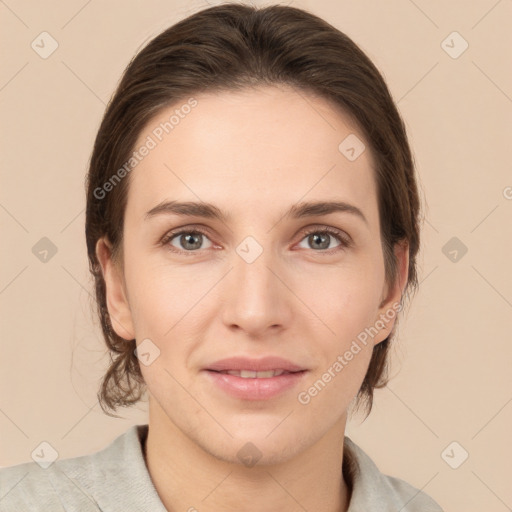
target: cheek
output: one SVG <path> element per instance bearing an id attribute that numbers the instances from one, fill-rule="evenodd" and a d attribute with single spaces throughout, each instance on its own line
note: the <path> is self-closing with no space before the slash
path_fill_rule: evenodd
<path id="1" fill-rule="evenodd" d="M 148 337 L 152 336 L 162 341 L 172 335 L 175 329 L 180 327 L 174 325 L 183 317 L 199 299 L 203 286 L 195 279 L 179 271 L 173 270 L 167 265 L 152 264 L 147 258 L 144 262 L 140 258 L 140 264 L 134 265 L 138 258 L 133 258 L 131 263 L 126 265 L 126 273 L 130 295 L 130 307 L 136 331 L 138 336 Z"/>
<path id="2" fill-rule="evenodd" d="M 301 404 L 311 403 L 314 409 L 329 417 L 333 418 L 341 411 L 346 409 L 359 390 L 367 371 L 372 354 L 373 344 L 367 330 L 374 320 L 375 310 L 375 294 L 370 287 L 346 287 L 331 289 L 329 294 L 315 296 L 311 310 L 320 312 L 321 323 L 313 317 L 303 329 L 310 333 L 310 337 L 313 341 L 316 364 L 315 370 L 306 386 L 302 389 L 303 395 L 298 397 Z M 312 329 L 313 322 L 317 327 Z M 313 412 L 308 409 L 308 414 Z"/>
<path id="3" fill-rule="evenodd" d="M 352 251 L 336 265 L 328 260 L 323 265 L 319 259 L 315 263 L 303 261 L 282 269 L 283 278 L 293 293 L 285 292 L 280 299 L 288 302 L 288 307 L 298 312 L 293 323 L 307 325 L 311 328 L 316 325 L 317 335 L 328 348 L 341 350 L 348 339 L 355 336 L 372 322 L 378 306 L 383 277 L 383 262 L 379 260 L 378 255 L 368 251 Z M 201 318 L 205 319 L 219 307 L 218 293 L 223 293 L 218 289 L 208 297 L 208 292 L 214 288 L 224 270 L 216 266 L 190 265 L 184 264 L 177 267 L 166 262 L 156 261 L 142 252 L 138 253 L 132 249 L 128 253 L 132 257 L 126 261 L 125 271 L 130 297 L 130 306 L 137 337 L 153 337 L 161 342 L 170 340 L 194 319 L 193 324 L 197 324 Z M 276 288 L 283 287 L 277 282 Z"/>
<path id="4" fill-rule="evenodd" d="M 308 319 L 312 314 L 312 318 L 316 318 L 325 334 L 330 335 L 326 338 L 331 346 L 336 339 L 338 343 L 333 344 L 339 346 L 350 337 L 355 336 L 374 321 L 378 307 L 383 277 L 378 265 L 365 265 L 361 264 L 323 270 L 310 275 L 304 274 L 296 282 L 297 295 L 304 298 Z"/>
<path id="5" fill-rule="evenodd" d="M 371 350 L 369 346 L 360 346 L 357 353 L 354 354 L 352 350 L 348 350 L 340 352 L 324 371 L 314 380 L 314 388 L 319 390 L 315 398 L 317 402 L 316 406 L 324 410 L 343 411 L 348 409 L 350 403 L 358 393 L 364 379 L 371 357 Z"/>

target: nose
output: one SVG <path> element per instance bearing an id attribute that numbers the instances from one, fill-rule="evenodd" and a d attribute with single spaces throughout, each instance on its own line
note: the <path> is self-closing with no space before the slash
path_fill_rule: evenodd
<path id="1" fill-rule="evenodd" d="M 252 337 L 261 337 L 270 330 L 274 331 L 285 328 L 292 318 L 291 303 L 293 295 L 287 287 L 284 267 L 278 263 L 277 258 L 273 258 L 270 250 L 264 250 L 254 261 L 246 260 L 238 254 L 233 255 L 233 268 L 226 278 L 223 289 L 222 306 L 222 318 L 225 325 L 231 330 L 236 329 L 241 330 Z"/>

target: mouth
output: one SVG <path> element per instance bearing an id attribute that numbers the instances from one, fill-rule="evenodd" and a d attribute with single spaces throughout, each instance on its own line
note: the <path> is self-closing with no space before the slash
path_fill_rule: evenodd
<path id="1" fill-rule="evenodd" d="M 207 370 L 209 371 L 217 373 L 230 375 L 247 379 L 252 379 L 256 378 L 261 379 L 277 377 L 282 375 L 291 374 L 302 373 L 306 370 L 298 371 L 290 371 L 282 369 L 277 369 L 273 370 L 260 371 L 246 370 L 224 370 L 220 371 L 212 370 Z"/>
<path id="2" fill-rule="evenodd" d="M 209 382 L 209 386 L 213 385 L 212 389 L 214 393 L 221 392 L 222 396 L 228 396 L 239 400 L 250 401 L 261 401 L 270 400 L 285 395 L 300 386 L 304 386 L 304 377 L 308 372 L 308 370 L 291 371 L 280 369 L 259 371 L 249 370 L 213 370 L 209 369 L 204 372 L 208 378 Z"/>

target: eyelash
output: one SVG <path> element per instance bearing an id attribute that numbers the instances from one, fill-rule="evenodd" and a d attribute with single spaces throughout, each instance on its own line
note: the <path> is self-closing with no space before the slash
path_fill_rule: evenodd
<path id="1" fill-rule="evenodd" d="M 326 255 L 330 255 L 338 251 L 350 248 L 352 245 L 352 240 L 345 234 L 341 231 L 334 228 L 324 227 L 319 228 L 310 228 L 305 231 L 300 241 L 312 234 L 327 234 L 337 239 L 340 243 L 340 245 L 331 249 L 315 251 L 314 252 Z M 201 250 L 196 250 L 186 251 L 177 249 L 169 244 L 170 241 L 182 234 L 201 234 L 209 238 L 209 233 L 205 230 L 199 227 L 193 227 L 174 230 L 169 232 L 161 239 L 160 244 L 172 252 L 179 254 L 185 254 L 188 256 L 194 256 Z"/>

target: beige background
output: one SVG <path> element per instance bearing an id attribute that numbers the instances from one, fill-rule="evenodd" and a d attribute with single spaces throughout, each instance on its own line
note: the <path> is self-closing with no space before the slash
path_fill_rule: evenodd
<path id="1" fill-rule="evenodd" d="M 287 2 L 320 15 L 354 39 L 382 71 L 407 125 L 427 206 L 420 260 L 420 291 L 401 324 L 394 352 L 394 377 L 387 389 L 377 391 L 374 409 L 367 421 L 353 420 L 346 433 L 372 457 L 383 472 L 400 477 L 433 496 L 448 511 L 501 512 L 512 508 L 511 465 L 512 381 L 512 274 L 510 270 L 512 243 L 511 115 L 512 111 L 512 2 L 508 0 L 429 2 L 425 0 L 296 1 Z M 107 363 L 99 329 L 90 312 L 90 290 L 84 233 L 84 177 L 95 134 L 105 107 L 126 64 L 145 41 L 178 20 L 206 5 L 205 1 L 109 1 L 26 2 L 9 0 L 0 1 L 2 65 L 0 79 L 2 127 L 0 208 L 1 242 L 0 466 L 30 461 L 31 452 L 45 439 L 63 458 L 97 451 L 134 423 L 146 423 L 146 404 L 120 412 L 124 419 L 105 417 L 96 401 L 97 383 Z M 45 60 L 30 47 L 42 31 L 48 31 L 60 46 Z M 450 57 L 441 43 L 456 30 L 470 46 L 457 58 Z M 31 249 L 44 236 L 57 246 L 57 253 L 43 264 Z M 457 262 L 450 261 L 442 249 L 455 236 L 469 249 Z M 470 456 L 457 470 L 448 466 L 460 461 L 465 449 Z M 447 40 L 456 52 L 464 41 L 452 38 Z M 444 451 L 455 440 L 459 445 Z"/>

